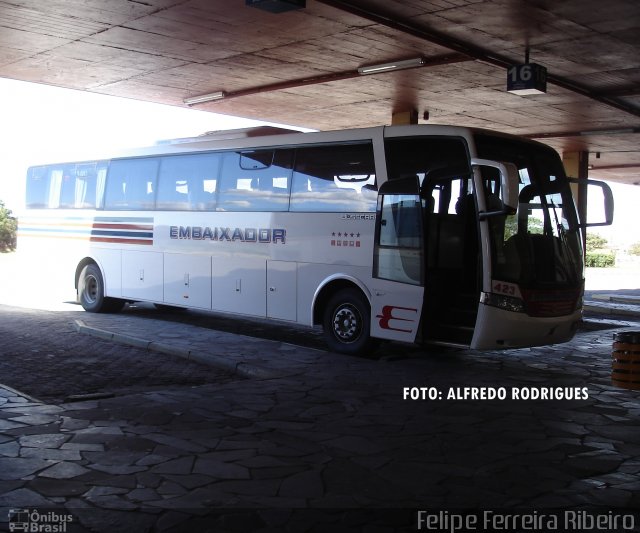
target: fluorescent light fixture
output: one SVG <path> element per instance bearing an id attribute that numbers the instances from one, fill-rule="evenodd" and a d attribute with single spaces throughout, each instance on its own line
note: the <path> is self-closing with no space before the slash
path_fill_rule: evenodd
<path id="1" fill-rule="evenodd" d="M 581 136 L 594 135 L 609 135 L 626 134 L 635 133 L 639 132 L 637 128 L 623 128 L 619 129 L 613 129 L 605 130 L 607 129 L 599 130 L 582 131 L 579 133 Z"/>
<path id="2" fill-rule="evenodd" d="M 359 74 L 363 75 L 374 74 L 396 70 L 419 67 L 425 64 L 424 58 L 420 57 L 411 59 L 392 62 L 380 64 L 361 67 L 357 69 Z"/>
<path id="3" fill-rule="evenodd" d="M 217 91 L 219 92 L 210 93 L 198 96 L 191 97 L 183 99 L 183 102 L 189 106 L 206 102 L 210 101 L 219 100 L 225 98 L 226 94 L 224 91 Z"/>

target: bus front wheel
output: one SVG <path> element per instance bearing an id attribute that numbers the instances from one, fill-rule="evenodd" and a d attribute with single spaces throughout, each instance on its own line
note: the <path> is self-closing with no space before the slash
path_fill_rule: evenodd
<path id="1" fill-rule="evenodd" d="M 351 355 L 365 355 L 374 347 L 370 334 L 370 308 L 368 302 L 362 293 L 355 289 L 343 289 L 333 295 L 328 301 L 324 311 L 323 326 L 326 340 L 330 350 Z"/>
<path id="2" fill-rule="evenodd" d="M 99 267 L 95 264 L 91 263 L 86 265 L 81 272 L 78 285 L 78 291 L 79 301 L 85 311 L 97 313 L 102 312 L 114 312 L 118 311 L 123 307 L 125 302 L 121 300 L 105 297 L 104 292 L 104 281 Z"/>

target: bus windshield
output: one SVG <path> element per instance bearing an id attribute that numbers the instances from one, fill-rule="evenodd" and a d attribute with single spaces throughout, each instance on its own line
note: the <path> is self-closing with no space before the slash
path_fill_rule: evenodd
<path id="1" fill-rule="evenodd" d="M 555 151 L 541 144 L 478 133 L 476 140 L 478 157 L 516 164 L 519 172 L 519 199 L 516 214 L 488 217 L 492 250 L 492 278 L 517 284 L 522 288 L 567 288 L 580 286 L 583 279 L 582 247 L 575 207 L 568 182 L 560 159 Z M 483 169 L 484 194 L 489 212 L 492 201 L 500 196 L 499 176 L 490 175 Z"/>

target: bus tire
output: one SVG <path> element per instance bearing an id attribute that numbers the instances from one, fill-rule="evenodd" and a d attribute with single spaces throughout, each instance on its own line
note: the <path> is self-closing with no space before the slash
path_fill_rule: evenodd
<path id="1" fill-rule="evenodd" d="M 330 297 L 324 310 L 323 325 L 325 338 L 330 350 L 350 355 L 367 355 L 374 345 L 370 335 L 370 306 L 363 294 L 357 289 L 349 288 L 340 290 Z"/>
<path id="2" fill-rule="evenodd" d="M 122 300 L 105 297 L 104 292 L 104 281 L 99 267 L 95 263 L 90 263 L 83 268 L 80 275 L 78 285 L 78 293 L 79 301 L 85 311 L 97 313 L 104 312 L 116 312 L 123 308 L 125 302 Z"/>

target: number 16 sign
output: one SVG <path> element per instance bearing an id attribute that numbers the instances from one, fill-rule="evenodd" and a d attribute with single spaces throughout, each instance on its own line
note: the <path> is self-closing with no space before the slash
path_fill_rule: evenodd
<path id="1" fill-rule="evenodd" d="M 547 68 L 533 63 L 527 63 L 511 66 L 507 72 L 507 91 L 514 94 L 523 95 L 530 95 L 546 93 Z"/>

